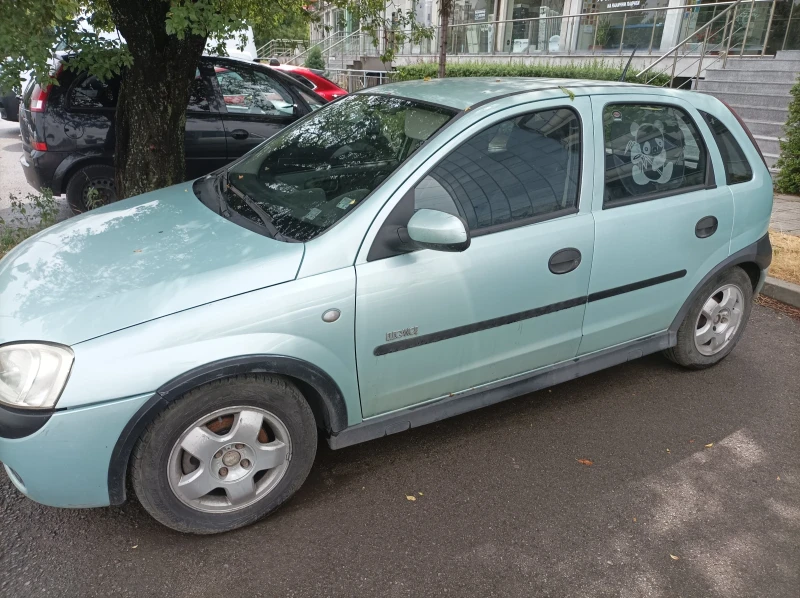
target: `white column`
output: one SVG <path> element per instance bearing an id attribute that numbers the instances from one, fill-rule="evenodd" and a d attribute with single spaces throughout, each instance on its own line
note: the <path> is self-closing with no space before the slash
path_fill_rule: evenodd
<path id="1" fill-rule="evenodd" d="M 575 18 L 563 19 L 561 22 L 559 48 L 559 52 L 564 52 L 573 51 L 576 49 L 579 31 L 579 20 L 576 16 Z M 564 17 L 581 14 L 583 8 L 581 0 L 565 0 L 563 13 Z"/>
<path id="2" fill-rule="evenodd" d="M 685 11 L 681 10 L 668 10 L 666 14 L 660 48 L 661 52 L 666 52 L 676 45 L 680 40 L 678 39 Z M 669 0 L 668 8 L 674 8 L 681 7 L 687 5 L 687 0 Z"/>

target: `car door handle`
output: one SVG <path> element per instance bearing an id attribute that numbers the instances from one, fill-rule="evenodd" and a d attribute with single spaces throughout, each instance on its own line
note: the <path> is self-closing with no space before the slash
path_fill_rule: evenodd
<path id="1" fill-rule="evenodd" d="M 235 139 L 243 140 L 249 137 L 249 132 L 243 129 L 233 129 L 235 130 L 231 131 L 231 136 Z"/>
<path id="2" fill-rule="evenodd" d="M 698 238 L 705 238 L 709 237 L 715 233 L 718 227 L 718 221 L 716 217 L 712 216 L 707 216 L 698 221 L 695 228 L 695 233 Z"/>
<path id="3" fill-rule="evenodd" d="M 580 251 L 574 248 L 565 248 L 554 253 L 549 260 L 548 265 L 550 272 L 554 274 L 564 274 L 575 270 L 581 262 L 582 257 Z"/>

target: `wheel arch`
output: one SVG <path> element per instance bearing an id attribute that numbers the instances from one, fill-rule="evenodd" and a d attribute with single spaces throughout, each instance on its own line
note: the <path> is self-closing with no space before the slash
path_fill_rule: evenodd
<path id="1" fill-rule="evenodd" d="M 750 279 L 755 291 L 761 278 L 761 273 L 769 267 L 772 257 L 772 249 L 768 232 L 762 238 L 725 259 L 702 278 L 689 295 L 678 312 L 669 328 L 670 332 L 676 334 L 684 318 L 703 286 L 714 276 L 724 270 L 737 266 L 743 269 Z"/>
<path id="2" fill-rule="evenodd" d="M 193 389 L 216 380 L 247 374 L 271 374 L 283 376 L 295 383 L 310 405 L 318 427 L 329 433 L 337 433 L 347 427 L 347 410 L 343 394 L 334 380 L 319 367 L 298 358 L 275 355 L 245 355 L 212 362 L 185 372 L 162 385 L 131 419 L 121 433 L 113 450 L 109 464 L 108 479 L 109 500 L 111 505 L 119 505 L 125 502 L 127 473 L 133 448 L 147 426 L 170 404 Z"/>
<path id="3" fill-rule="evenodd" d="M 101 153 L 91 153 L 89 154 L 73 154 L 61 162 L 55 172 L 53 178 L 53 190 L 54 194 L 61 194 L 66 192 L 66 188 L 74 174 L 79 170 L 87 166 L 97 165 L 101 165 L 113 167 L 113 156 L 109 156 Z"/>

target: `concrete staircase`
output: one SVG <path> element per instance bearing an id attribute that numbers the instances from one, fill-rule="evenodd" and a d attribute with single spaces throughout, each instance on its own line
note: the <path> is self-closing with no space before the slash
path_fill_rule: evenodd
<path id="1" fill-rule="evenodd" d="M 698 82 L 698 90 L 707 93 L 727 102 L 745 122 L 755 138 L 769 166 L 773 170 L 780 153 L 780 142 L 788 115 L 788 108 L 791 97 L 788 93 L 800 75 L 800 51 L 778 51 L 774 58 L 758 57 L 729 58 L 725 68 L 707 68 L 704 79 Z"/>

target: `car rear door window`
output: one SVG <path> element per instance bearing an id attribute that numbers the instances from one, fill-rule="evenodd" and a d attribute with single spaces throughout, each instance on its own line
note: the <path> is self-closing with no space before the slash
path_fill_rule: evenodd
<path id="1" fill-rule="evenodd" d="M 732 134 L 723 123 L 711 114 L 701 111 L 700 112 L 710 129 L 720 151 L 723 161 L 727 184 L 731 185 L 750 181 L 753 177 L 753 171 L 741 147 Z"/>
<path id="2" fill-rule="evenodd" d="M 468 140 L 439 163 L 415 188 L 415 209 L 436 209 L 465 218 L 472 235 L 489 233 L 572 212 L 577 210 L 580 172 L 581 140 L 579 117 L 572 109 L 561 108 L 536 112 L 509 119 L 484 130 Z"/>
<path id="3" fill-rule="evenodd" d="M 290 117 L 294 115 L 294 102 L 290 93 L 285 87 L 265 73 L 247 67 L 225 63 L 214 67 L 216 76 L 226 109 L 231 114 L 241 114 L 262 115 Z"/>
<path id="4" fill-rule="evenodd" d="M 115 109 L 118 101 L 121 80 L 119 76 L 104 81 L 93 75 L 86 75 L 78 80 L 71 88 L 69 94 L 69 105 L 71 109 Z M 208 87 L 198 68 L 190 87 L 190 95 L 187 110 L 206 112 L 210 111 Z"/>
<path id="5" fill-rule="evenodd" d="M 69 94 L 69 106 L 74 109 L 115 109 L 118 100 L 120 85 L 120 77 L 114 77 L 105 81 L 93 75 L 88 75 L 79 79 L 71 88 Z"/>
<path id="6" fill-rule="evenodd" d="M 702 138 L 694 122 L 688 114 L 678 107 L 665 105 L 631 103 L 605 105 L 603 113 L 604 154 L 605 172 L 604 208 L 613 207 L 653 199 L 704 187 L 707 179 L 708 157 Z"/>

